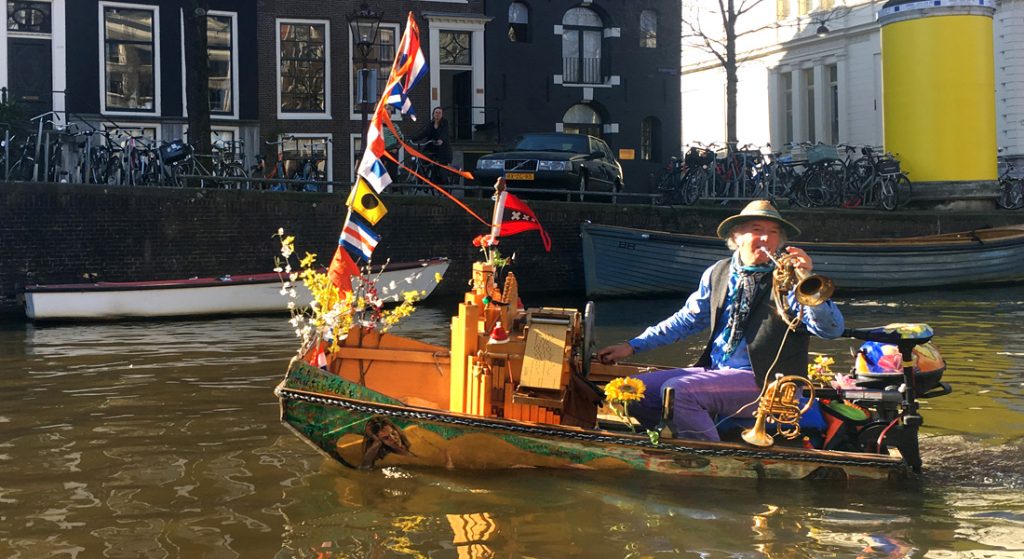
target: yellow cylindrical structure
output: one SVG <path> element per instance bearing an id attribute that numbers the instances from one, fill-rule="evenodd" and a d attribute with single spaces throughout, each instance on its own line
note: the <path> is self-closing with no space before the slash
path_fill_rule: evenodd
<path id="1" fill-rule="evenodd" d="M 913 182 L 997 181 L 997 157 L 993 39 L 993 6 L 984 0 L 938 0 L 926 2 L 888 2 L 879 14 L 881 27 L 884 149 L 896 155 Z"/>

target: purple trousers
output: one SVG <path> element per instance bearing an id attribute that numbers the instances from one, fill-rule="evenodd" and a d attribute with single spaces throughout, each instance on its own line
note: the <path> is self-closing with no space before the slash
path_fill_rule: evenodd
<path id="1" fill-rule="evenodd" d="M 670 387 L 675 390 L 673 416 L 669 426 L 679 438 L 715 441 L 720 440 L 715 424 L 716 418 L 720 420 L 735 413 L 746 406 L 736 417 L 743 418 L 752 418 L 757 408 L 757 399 L 761 391 L 751 371 L 732 369 L 708 369 L 695 367 L 655 371 L 635 376 L 644 383 L 646 388 L 643 399 L 629 407 L 630 414 L 646 429 L 654 429 L 661 420 L 663 389 Z"/>

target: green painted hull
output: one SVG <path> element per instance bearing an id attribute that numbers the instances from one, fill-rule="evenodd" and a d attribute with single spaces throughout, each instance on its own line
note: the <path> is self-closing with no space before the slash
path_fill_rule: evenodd
<path id="1" fill-rule="evenodd" d="M 908 475 L 904 461 L 897 457 L 781 447 L 759 449 L 740 444 L 669 439 L 656 446 L 645 436 L 475 416 L 408 406 L 392 398 L 294 360 L 287 375 L 275 391 L 281 402 L 282 421 L 310 444 L 331 458 L 349 467 L 401 465 L 455 469 L 500 469 L 517 467 L 634 470 L 688 476 L 806 479 L 895 479 Z M 374 457 L 367 460 L 367 425 L 388 425 L 402 434 L 401 452 L 370 452 Z"/>

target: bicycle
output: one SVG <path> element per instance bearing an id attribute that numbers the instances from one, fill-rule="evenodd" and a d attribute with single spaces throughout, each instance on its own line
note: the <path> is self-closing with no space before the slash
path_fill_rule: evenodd
<path id="1" fill-rule="evenodd" d="M 419 157 L 411 156 L 401 162 L 398 174 L 398 182 L 414 186 L 412 193 L 419 194 L 438 195 L 437 191 L 419 177 L 423 177 L 439 186 L 449 186 L 449 175 L 445 170 L 434 164 Z M 431 142 L 413 143 L 411 144 L 422 152 Z"/>
<path id="2" fill-rule="evenodd" d="M 674 205 L 678 203 L 683 203 L 682 195 L 682 179 L 685 173 L 685 167 L 682 159 L 676 156 L 672 156 L 666 168 L 662 170 L 662 173 L 655 182 L 655 188 L 660 194 L 658 203 L 664 205 Z"/>
<path id="3" fill-rule="evenodd" d="M 250 168 L 249 177 L 268 180 L 273 179 L 286 179 L 283 156 L 283 151 L 278 147 L 274 166 L 267 170 L 266 160 L 266 156 L 262 154 L 256 155 L 256 163 Z M 286 191 L 287 187 L 285 183 L 274 183 L 267 189 L 275 192 Z M 283 137 L 277 141 L 264 141 L 267 146 L 281 146 L 286 141 L 294 139 L 290 137 Z M 258 182 L 258 188 L 264 189 L 266 182 Z"/>
<path id="4" fill-rule="evenodd" d="M 320 186 L 318 183 L 326 181 L 325 173 L 321 169 L 321 163 L 326 162 L 326 153 L 318 154 L 314 148 L 314 139 L 307 142 L 305 150 L 300 149 L 299 152 L 302 156 L 299 163 L 290 177 L 293 181 L 310 181 L 301 183 L 292 183 L 295 190 L 306 192 L 320 192 Z M 327 144 L 333 147 L 332 139 L 326 138 Z"/>
<path id="5" fill-rule="evenodd" d="M 997 164 L 1003 167 L 1003 171 L 999 176 L 998 183 L 999 181 L 1000 193 L 996 200 L 998 207 L 1004 209 L 1014 210 L 1024 208 L 1024 179 L 1012 177 L 1015 170 L 1015 165 L 1009 160 L 1000 157 Z"/>
<path id="6" fill-rule="evenodd" d="M 244 140 L 222 140 L 218 138 L 212 144 L 213 152 L 210 157 L 212 166 L 211 176 L 231 179 L 226 181 L 217 181 L 225 188 L 243 189 L 248 187 L 247 174 L 238 155 L 244 151 Z"/>
<path id="7" fill-rule="evenodd" d="M 891 154 L 887 153 L 878 159 L 875 166 L 879 179 L 879 203 L 882 208 L 891 211 L 908 203 L 911 196 L 912 186 L 909 179 L 901 170 L 899 161 Z"/>
<path id="8" fill-rule="evenodd" d="M 763 198 L 768 199 L 774 203 L 778 200 L 789 198 L 791 186 L 795 179 L 795 173 L 791 158 L 787 158 L 780 153 L 770 150 L 772 145 L 768 144 L 765 149 L 769 152 L 761 155 L 760 164 L 756 169 L 754 178 L 755 190 L 752 194 L 752 198 Z"/>
<path id="9" fill-rule="evenodd" d="M 75 134 L 76 138 L 85 137 L 77 145 L 78 151 L 86 151 L 80 158 L 77 171 L 78 180 L 85 184 L 116 184 L 120 177 L 116 170 L 110 167 L 118 167 L 117 157 L 113 157 L 114 149 L 108 132 L 96 128 Z M 97 135 L 103 139 L 101 144 L 95 145 L 93 139 Z"/>
<path id="10" fill-rule="evenodd" d="M 807 157 L 806 166 L 803 172 L 795 182 L 791 194 L 791 201 L 801 207 L 807 208 L 833 205 L 840 196 L 842 185 L 846 182 L 845 173 L 845 165 L 839 157 L 835 146 L 826 144 L 816 144 L 802 143 Z"/>

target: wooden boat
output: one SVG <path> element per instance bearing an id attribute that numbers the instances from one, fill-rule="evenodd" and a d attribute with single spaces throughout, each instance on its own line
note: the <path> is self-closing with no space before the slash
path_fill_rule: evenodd
<path id="1" fill-rule="evenodd" d="M 660 431 L 656 442 L 650 433 L 634 434 L 623 423 L 609 420 L 599 387 L 614 378 L 637 374 L 652 367 L 625 364 L 605 365 L 590 359 L 593 351 L 593 311 L 558 308 L 521 309 L 514 275 L 507 275 L 502 291 L 495 288 L 493 267 L 487 263 L 475 263 L 473 285 L 452 320 L 450 348 L 356 327 L 334 348 L 324 341 L 308 347 L 291 362 L 285 377 L 276 388 L 283 424 L 324 455 L 354 469 L 400 465 L 457 469 L 557 468 L 634 470 L 678 475 L 805 479 L 887 479 L 903 477 L 918 465 L 916 424 L 898 425 L 893 395 L 900 399 L 900 392 L 859 388 L 856 394 L 862 404 L 874 398 L 892 411 L 872 428 L 871 439 L 883 428 L 884 444 L 875 452 L 850 452 L 777 445 L 767 449 L 740 442 L 706 442 L 673 438 L 667 428 Z M 321 352 L 326 352 L 326 364 L 316 368 L 308 363 L 320 363 Z M 834 399 L 844 395 L 833 390 Z"/>
<path id="2" fill-rule="evenodd" d="M 289 299 L 281 294 L 282 276 L 276 273 L 137 282 L 100 282 L 87 284 L 37 285 L 27 287 L 25 292 L 26 314 L 31 320 L 104 320 L 124 318 L 249 314 L 286 312 Z M 371 273 L 383 301 L 398 302 L 406 291 L 423 291 L 425 297 L 437 286 L 439 274 L 443 276 L 450 263 L 445 257 L 426 260 L 389 264 L 382 270 Z M 308 304 L 312 296 L 301 286 L 297 304 Z"/>
<path id="3" fill-rule="evenodd" d="M 814 260 L 815 272 L 831 278 L 840 292 L 865 291 L 873 292 L 1019 282 L 1024 280 L 1024 226 L 1007 226 L 938 235 L 849 242 L 792 242 L 808 252 Z M 589 223 L 581 225 L 586 291 L 589 297 L 641 296 L 690 293 L 695 289 L 704 270 L 730 253 L 722 240 L 715 237 L 681 234 Z"/>

